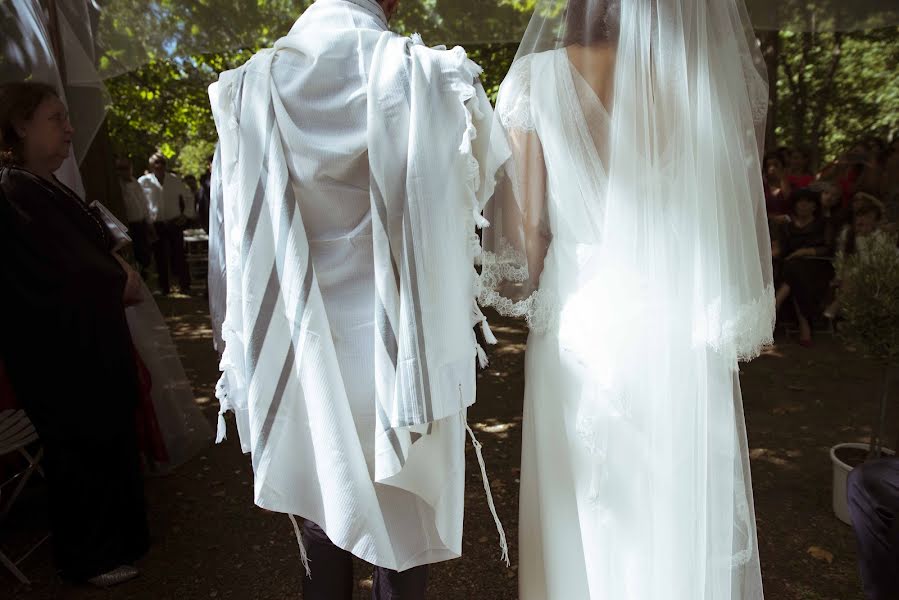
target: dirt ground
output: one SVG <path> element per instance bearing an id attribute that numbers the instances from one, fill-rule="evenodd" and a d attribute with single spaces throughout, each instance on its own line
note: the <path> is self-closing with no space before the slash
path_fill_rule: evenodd
<path id="1" fill-rule="evenodd" d="M 804 348 L 783 336 L 771 352 L 744 368 L 741 376 L 752 458 L 753 478 L 766 596 L 769 600 L 854 600 L 862 598 L 856 570 L 854 540 L 850 528 L 837 520 L 831 510 L 829 447 L 838 442 L 863 441 L 877 412 L 879 373 L 860 356 L 845 349 L 838 339 L 819 334 L 814 348 Z M 286 517 L 265 512 L 253 507 L 249 461 L 240 452 L 233 427 L 227 442 L 210 448 L 173 474 L 146 480 L 153 542 L 150 552 L 138 565 L 143 575 L 133 582 L 106 592 L 60 582 L 52 568 L 49 544 L 43 544 L 19 565 L 33 581 L 28 589 L 0 569 L 0 597 L 28 599 L 279 599 L 300 597 L 301 567 L 291 525 Z M 507 569 L 499 560 L 498 538 L 487 506 L 474 453 L 469 445 L 463 558 L 432 567 L 429 599 L 516 599 L 517 509 L 525 331 L 520 324 L 495 317 L 491 322 L 501 344 L 491 350 L 492 364 L 480 375 L 478 397 L 469 419 L 482 444 L 500 516 L 508 533 L 513 567 Z M 197 298 L 161 299 L 200 404 L 212 423 L 216 412 L 213 390 L 217 368 L 204 300 Z M 0 526 L 0 547 L 15 560 L 47 532 L 45 489 L 41 483 L 31 486 L 10 519 Z M 369 598 L 371 570 L 361 563 L 357 564 L 358 598 Z"/>

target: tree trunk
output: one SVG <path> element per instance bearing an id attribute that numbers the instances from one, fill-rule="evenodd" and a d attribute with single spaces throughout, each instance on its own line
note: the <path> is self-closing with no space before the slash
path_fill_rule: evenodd
<path id="1" fill-rule="evenodd" d="M 777 84 L 779 73 L 780 54 L 781 46 L 779 31 L 767 31 L 760 35 L 761 48 L 768 74 L 769 84 L 769 109 L 766 126 L 765 149 L 770 150 L 777 147 L 777 137 L 776 133 L 778 118 L 778 93 Z"/>

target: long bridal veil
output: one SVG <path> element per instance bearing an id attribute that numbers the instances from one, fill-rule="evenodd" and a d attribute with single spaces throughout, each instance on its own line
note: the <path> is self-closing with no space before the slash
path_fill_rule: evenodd
<path id="1" fill-rule="evenodd" d="M 481 301 L 508 315 L 526 316 L 536 336 L 556 336 L 564 359 L 579 364 L 577 416 L 570 428 L 590 457 L 578 501 L 592 598 L 761 599 L 762 591 L 737 362 L 755 358 L 772 339 L 774 308 L 770 251 L 760 167 L 768 94 L 765 67 L 742 0 L 540 0 L 511 70 L 500 89 L 496 115 L 513 155 L 486 215 L 492 226 L 485 230 Z M 528 381 L 548 374 L 533 368 Z"/>

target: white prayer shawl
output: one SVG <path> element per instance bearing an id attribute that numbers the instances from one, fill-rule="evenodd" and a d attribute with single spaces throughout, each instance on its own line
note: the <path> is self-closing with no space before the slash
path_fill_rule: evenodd
<path id="1" fill-rule="evenodd" d="M 165 447 L 168 462 L 161 468 L 172 469 L 186 462 L 211 444 L 212 432 L 207 420 L 200 407 L 196 402 L 190 381 L 185 372 L 169 329 L 148 287 L 142 283 L 142 302 L 126 309 L 126 316 L 134 345 L 149 373 L 151 381 L 151 397 L 156 417 Z"/>
<path id="2" fill-rule="evenodd" d="M 222 412 L 234 411 L 243 449 L 253 455 L 256 503 L 262 508 L 310 519 L 321 526 L 336 545 L 377 566 L 400 570 L 461 556 L 465 413 L 475 399 L 476 341 L 472 325 L 485 320 L 476 305 L 477 216 L 492 192 L 495 164 L 487 165 L 492 109 L 477 79 L 481 69 L 458 48 L 446 52 L 388 32 L 382 11 L 373 0 L 319 0 L 299 19 L 290 34 L 240 68 L 223 74 L 209 90 L 220 139 L 225 270 L 227 290 L 219 396 Z M 334 223 L 320 211 L 341 212 L 362 190 L 367 204 L 353 231 L 323 231 Z M 346 247 L 346 261 L 359 263 L 359 270 L 345 281 L 335 281 L 333 254 Z M 363 309 L 366 323 L 351 329 L 344 324 Z M 359 339 L 370 343 L 363 349 L 353 346 Z M 357 285 L 349 296 L 340 291 Z"/>

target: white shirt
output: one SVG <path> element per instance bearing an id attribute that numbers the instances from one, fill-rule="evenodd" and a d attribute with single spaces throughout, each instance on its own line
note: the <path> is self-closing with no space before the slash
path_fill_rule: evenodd
<path id="1" fill-rule="evenodd" d="M 121 186 L 127 221 L 130 223 L 149 221 L 149 210 L 147 198 L 140 184 L 135 179 L 127 182 L 121 182 Z"/>
<path id="2" fill-rule="evenodd" d="M 195 216 L 195 204 L 193 194 L 180 178 L 171 173 L 167 173 L 162 184 L 158 180 L 153 173 L 149 173 L 137 179 L 146 197 L 147 201 L 150 222 L 154 223 L 158 221 L 170 221 L 183 215 L 190 218 Z M 184 207 L 183 214 L 181 208 L 182 201 Z"/>

